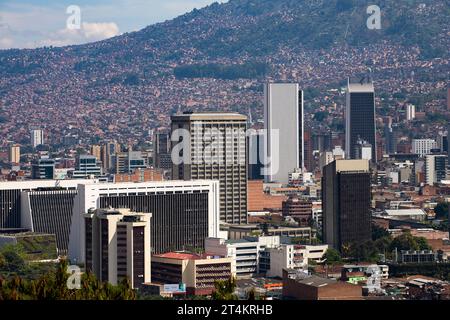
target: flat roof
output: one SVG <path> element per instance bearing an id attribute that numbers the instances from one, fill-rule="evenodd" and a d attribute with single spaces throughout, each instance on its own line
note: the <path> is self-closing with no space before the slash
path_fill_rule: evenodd
<path id="1" fill-rule="evenodd" d="M 211 120 L 215 121 L 220 120 L 236 120 L 247 121 L 247 117 L 248 116 L 237 113 L 209 112 L 202 113 L 199 112 L 195 113 L 188 113 L 172 115 L 171 118 L 173 120 L 199 120 L 206 121 Z"/>
<path id="2" fill-rule="evenodd" d="M 424 216 L 427 214 L 421 209 L 399 209 L 397 210 L 385 210 L 386 214 L 390 216 L 400 216 L 419 215 Z"/>
<path id="3" fill-rule="evenodd" d="M 349 83 L 348 86 L 348 92 L 351 93 L 361 93 L 374 92 L 374 86 L 372 82 L 370 83 L 362 83 L 364 84 L 358 83 Z"/>

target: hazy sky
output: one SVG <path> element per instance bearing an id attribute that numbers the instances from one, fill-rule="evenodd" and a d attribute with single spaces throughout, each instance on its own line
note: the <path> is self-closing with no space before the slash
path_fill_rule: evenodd
<path id="1" fill-rule="evenodd" d="M 51 45 L 60 46 L 90 42 L 105 39 L 125 32 L 136 31 L 148 25 L 167 20 L 190 11 L 195 8 L 201 8 L 215 2 L 227 2 L 216 0 L 92 0 L 0 0 L 0 49 L 17 48 L 32 48 Z M 80 9 L 80 27 L 72 29 L 67 27 L 67 22 L 76 23 L 77 19 L 69 19 L 73 16 L 67 12 L 68 6 L 77 5 Z"/>

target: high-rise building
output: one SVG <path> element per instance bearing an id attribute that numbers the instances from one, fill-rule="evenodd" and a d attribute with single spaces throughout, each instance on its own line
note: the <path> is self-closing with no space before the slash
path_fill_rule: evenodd
<path id="1" fill-rule="evenodd" d="M 33 148 L 35 148 L 40 145 L 43 145 L 44 143 L 44 134 L 43 130 L 37 129 L 35 129 L 31 131 L 31 144 Z"/>
<path id="2" fill-rule="evenodd" d="M 208 179 L 220 181 L 220 217 L 223 222 L 234 224 L 247 224 L 247 160 L 246 137 L 247 117 L 236 113 L 186 113 L 172 116 L 172 140 L 178 142 L 172 144 L 172 150 L 180 156 L 178 163 L 173 163 L 172 176 L 173 180 L 189 180 Z"/>
<path id="3" fill-rule="evenodd" d="M 433 149 L 437 149 L 438 146 L 436 141 L 432 139 L 413 139 L 412 142 L 412 153 L 417 154 L 421 157 L 423 157 L 431 153 Z"/>
<path id="4" fill-rule="evenodd" d="M 267 139 L 266 154 L 267 158 L 265 162 L 268 167 L 268 173 L 265 180 L 268 182 L 277 182 L 287 184 L 290 173 L 299 168 L 303 170 L 305 168 L 304 155 L 304 122 L 303 91 L 300 90 L 298 84 L 288 83 L 269 83 L 265 85 L 264 113 L 265 125 Z"/>
<path id="5" fill-rule="evenodd" d="M 160 169 L 169 170 L 172 168 L 171 155 L 171 149 L 170 132 L 166 131 L 158 131 L 154 136 L 153 146 L 154 150 L 154 164 L 156 168 Z"/>
<path id="6" fill-rule="evenodd" d="M 92 210 L 84 214 L 85 226 L 85 242 L 86 270 L 92 271 L 100 281 L 107 282 L 116 285 L 125 279 L 129 279 L 131 283 L 131 288 L 139 288 L 145 283 L 151 283 L 151 256 L 150 227 L 151 213 L 138 213 L 132 212 L 128 209 L 103 209 L 101 210 Z"/>
<path id="7" fill-rule="evenodd" d="M 102 145 L 101 160 L 103 166 L 104 172 L 109 172 L 114 170 L 115 169 L 114 162 L 114 157 L 116 154 L 121 152 L 121 148 L 120 144 L 115 141 L 108 141 L 106 144 Z"/>
<path id="8" fill-rule="evenodd" d="M 369 169 L 369 161 L 365 160 L 336 160 L 324 168 L 324 174 L 322 180 L 323 225 L 324 242 L 337 250 L 341 250 L 343 245 L 359 242 L 363 242 L 371 239 L 371 179 Z"/>
<path id="9" fill-rule="evenodd" d="M 310 128 L 307 128 L 304 132 L 304 168 L 306 171 L 313 172 L 315 168 L 315 158 L 313 152 L 313 147 L 312 132 Z"/>
<path id="10" fill-rule="evenodd" d="M 8 160 L 11 164 L 19 164 L 20 162 L 20 145 L 16 144 L 9 145 Z"/>
<path id="11" fill-rule="evenodd" d="M 90 149 L 90 154 L 95 157 L 99 161 L 101 161 L 102 157 L 102 147 L 99 145 L 92 145 Z"/>
<path id="12" fill-rule="evenodd" d="M 415 105 L 411 104 L 407 104 L 406 107 L 406 117 L 407 121 L 411 121 L 415 119 L 416 115 L 416 110 Z"/>
<path id="13" fill-rule="evenodd" d="M 93 178 L 97 178 L 102 176 L 102 170 L 101 165 L 95 156 L 89 155 L 78 155 L 76 162 L 76 167 L 72 174 L 72 178 L 76 179 Z"/>
<path id="14" fill-rule="evenodd" d="M 356 146 L 359 139 L 365 140 L 372 145 L 372 161 L 376 163 L 377 159 L 376 125 L 375 110 L 375 92 L 373 82 L 370 80 L 365 83 L 364 79 L 358 83 L 352 83 L 348 82 L 347 90 L 346 115 L 345 113 L 346 123 L 346 154 L 348 159 L 355 159 Z"/>
<path id="15" fill-rule="evenodd" d="M 55 173 L 55 165 L 56 163 L 54 159 L 51 159 L 47 157 L 43 157 L 40 159 L 38 159 L 33 162 L 32 167 L 32 171 L 31 175 L 32 179 L 54 179 Z"/>
<path id="16" fill-rule="evenodd" d="M 204 249 L 205 238 L 213 236 L 217 237 L 219 233 L 219 182 L 210 180 L 199 180 L 197 181 L 176 181 L 133 183 L 85 183 L 77 185 L 78 192 L 75 198 L 73 212 L 69 246 L 69 257 L 81 263 L 85 262 L 85 241 L 84 237 L 85 231 L 85 225 L 82 216 L 91 209 L 116 208 L 126 208 L 136 212 L 152 213 L 151 226 L 151 237 L 152 255 L 174 251 L 180 251 L 190 248 L 198 250 Z"/>
<path id="17" fill-rule="evenodd" d="M 264 166 L 264 150 L 265 140 L 264 131 L 259 130 L 249 129 L 247 137 L 248 153 L 248 180 L 264 180 L 263 170 Z"/>
<path id="18" fill-rule="evenodd" d="M 446 180 L 446 176 L 448 164 L 448 156 L 445 154 L 432 154 L 425 156 L 425 180 L 427 185 L 433 185 L 439 183 L 443 180 Z"/>

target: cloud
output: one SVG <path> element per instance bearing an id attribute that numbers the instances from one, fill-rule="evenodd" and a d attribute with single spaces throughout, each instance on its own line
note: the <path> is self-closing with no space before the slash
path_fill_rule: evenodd
<path id="1" fill-rule="evenodd" d="M 90 23 L 84 22 L 82 25 L 82 29 L 84 34 L 87 39 L 92 39 L 101 40 L 113 37 L 119 35 L 119 27 L 114 23 Z"/>
<path id="2" fill-rule="evenodd" d="M 48 33 L 46 38 L 26 45 L 29 47 L 56 46 L 58 47 L 70 45 L 81 44 L 89 42 L 98 41 L 110 38 L 120 34 L 118 25 L 112 22 L 108 23 L 92 23 L 84 22 L 79 29 L 73 29 L 65 28 L 53 33 Z"/>
<path id="3" fill-rule="evenodd" d="M 5 49 L 10 48 L 12 47 L 14 42 L 11 38 L 7 37 L 3 37 L 5 38 L 0 38 L 0 49 Z"/>
<path id="4" fill-rule="evenodd" d="M 8 30 L 0 28 L 0 48 L 33 48 L 43 46 L 62 46 L 97 41 L 116 36 L 121 32 L 136 31 L 154 23 L 161 22 L 196 8 L 200 8 L 214 2 L 214 0 L 117 0 L 113 1 L 103 0 L 61 0 L 57 1 L 35 0 L 0 0 L 0 23 L 9 26 Z M 71 16 L 67 12 L 67 6 L 77 4 L 81 9 L 82 28 L 74 32 L 65 29 L 67 19 Z"/>

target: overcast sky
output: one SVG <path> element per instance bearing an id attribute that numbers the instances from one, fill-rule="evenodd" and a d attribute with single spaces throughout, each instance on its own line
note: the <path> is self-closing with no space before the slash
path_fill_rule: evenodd
<path id="1" fill-rule="evenodd" d="M 0 0 L 0 49 L 19 48 L 33 48 L 52 45 L 59 46 L 84 43 L 101 40 L 127 32 L 139 30 L 148 25 L 174 18 L 195 8 L 202 8 L 214 2 L 227 2 L 216 0 L 90 0 Z M 68 19 L 70 25 L 75 26 L 77 22 L 73 15 L 67 13 L 68 6 L 77 5 L 81 11 L 80 27 L 67 28 Z"/>

